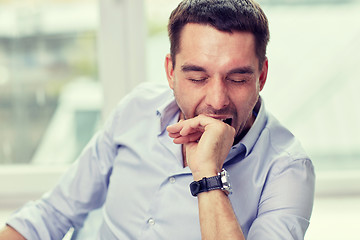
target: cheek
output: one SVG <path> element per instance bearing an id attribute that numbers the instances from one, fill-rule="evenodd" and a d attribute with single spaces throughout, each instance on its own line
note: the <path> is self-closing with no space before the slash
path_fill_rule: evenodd
<path id="1" fill-rule="evenodd" d="M 185 114 L 187 118 L 193 117 L 194 116 L 195 106 L 194 108 L 195 102 L 194 98 L 193 100 L 195 94 L 181 84 L 175 84 L 174 87 L 174 95 L 177 103 L 181 111 Z"/>
<path id="2" fill-rule="evenodd" d="M 235 106 L 237 110 L 238 117 L 240 121 L 244 121 L 244 119 L 248 117 L 255 105 L 257 101 L 259 93 L 257 86 L 254 84 L 253 86 L 246 88 L 240 90 L 233 93 L 232 92 L 233 99 L 232 97 L 232 101 Z"/>
<path id="3" fill-rule="evenodd" d="M 206 108 L 207 108 L 204 100 L 206 95 L 204 93 L 200 87 L 186 86 L 178 93 L 180 93 L 177 99 L 179 106 L 181 110 L 186 116 L 188 118 L 192 118 L 202 113 L 204 113 Z"/>

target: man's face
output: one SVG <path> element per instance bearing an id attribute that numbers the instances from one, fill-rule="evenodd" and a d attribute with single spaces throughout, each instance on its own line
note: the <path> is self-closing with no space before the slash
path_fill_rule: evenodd
<path id="1" fill-rule="evenodd" d="M 173 66 L 170 55 L 167 55 L 165 65 L 170 88 L 173 89 L 176 101 L 182 112 L 182 117 L 188 119 L 196 116 L 202 114 L 224 121 L 234 127 L 239 137 L 243 131 L 247 131 L 251 126 L 254 119 L 252 115 L 252 111 L 259 97 L 259 93 L 265 84 L 267 72 L 267 60 L 264 62 L 262 70 L 259 70 L 259 61 L 255 53 L 255 38 L 252 33 L 242 32 L 234 32 L 232 33 L 222 32 L 210 26 L 190 23 L 184 26 L 181 34 L 180 45 L 180 49 L 176 56 L 176 63 L 174 67 Z"/>

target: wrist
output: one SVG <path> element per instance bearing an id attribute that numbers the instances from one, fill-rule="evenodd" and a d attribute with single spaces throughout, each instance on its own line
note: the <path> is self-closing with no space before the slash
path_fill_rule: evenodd
<path id="1" fill-rule="evenodd" d="M 230 183 L 230 180 L 229 175 L 225 169 L 221 169 L 223 170 L 215 175 L 213 175 L 209 177 L 204 177 L 199 180 L 196 180 L 190 184 L 190 190 L 192 195 L 196 197 L 199 193 L 215 190 L 221 189 L 226 195 L 231 194 L 232 190 Z"/>
<path id="2" fill-rule="evenodd" d="M 213 169 L 212 170 L 208 169 L 210 170 L 205 170 L 194 172 L 192 173 L 194 181 L 198 181 L 204 178 L 204 177 L 207 178 L 215 176 L 222 170 L 220 169 L 221 170 Z"/>

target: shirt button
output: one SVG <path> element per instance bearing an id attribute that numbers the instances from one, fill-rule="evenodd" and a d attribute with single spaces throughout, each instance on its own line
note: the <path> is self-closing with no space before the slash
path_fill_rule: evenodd
<path id="1" fill-rule="evenodd" d="M 177 182 L 176 181 L 175 177 L 170 177 L 169 180 L 169 182 L 173 184 L 173 183 Z"/>
<path id="2" fill-rule="evenodd" d="M 149 226 L 150 225 L 154 225 L 155 224 L 155 220 L 152 218 L 151 217 L 148 221 Z"/>

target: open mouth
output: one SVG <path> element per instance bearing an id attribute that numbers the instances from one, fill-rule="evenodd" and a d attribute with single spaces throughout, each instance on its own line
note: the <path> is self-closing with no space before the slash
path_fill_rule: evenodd
<path id="1" fill-rule="evenodd" d="M 222 121 L 227 124 L 231 126 L 232 126 L 232 118 L 226 118 L 228 119 L 223 119 Z"/>

